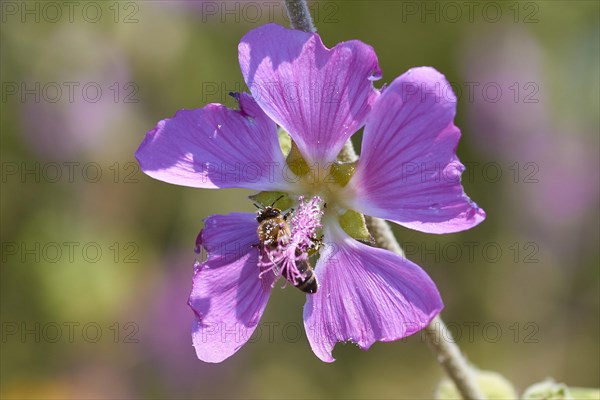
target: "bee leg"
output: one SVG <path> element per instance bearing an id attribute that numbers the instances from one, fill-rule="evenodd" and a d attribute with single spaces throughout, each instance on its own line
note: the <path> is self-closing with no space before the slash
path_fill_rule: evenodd
<path id="1" fill-rule="evenodd" d="M 311 249 L 316 249 L 320 248 L 321 245 L 323 245 L 323 241 L 324 235 L 319 236 L 321 237 L 314 236 L 310 237 L 311 242 L 312 242 L 310 246 Z"/>
<path id="2" fill-rule="evenodd" d="M 321 244 L 323 241 L 324 236 L 323 234 L 319 237 L 315 236 L 317 235 L 311 237 L 310 240 L 316 243 Z"/>

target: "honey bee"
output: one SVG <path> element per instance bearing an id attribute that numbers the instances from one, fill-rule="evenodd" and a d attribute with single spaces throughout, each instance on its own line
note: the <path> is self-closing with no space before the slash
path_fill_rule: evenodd
<path id="1" fill-rule="evenodd" d="M 275 250 L 281 244 L 286 244 L 289 240 L 291 233 L 291 229 L 287 220 L 293 211 L 293 209 L 284 214 L 280 209 L 274 207 L 275 203 L 280 200 L 283 196 L 279 196 L 270 206 L 261 207 L 257 204 L 253 204 L 258 208 L 256 220 L 260 223 L 257 229 L 257 234 L 260 242 L 258 246 L 262 254 L 267 254 L 271 250 Z M 299 279 L 294 286 L 306 293 L 316 293 L 318 286 L 316 276 L 310 263 L 308 260 L 297 260 L 296 265 L 299 271 L 304 278 Z M 286 271 L 284 266 L 280 271 L 281 275 L 285 277 Z"/>

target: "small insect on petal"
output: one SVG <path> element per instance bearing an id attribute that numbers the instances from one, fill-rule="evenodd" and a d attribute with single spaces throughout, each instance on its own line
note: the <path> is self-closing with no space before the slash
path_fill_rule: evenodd
<path id="1" fill-rule="evenodd" d="M 306 293 L 316 293 L 318 286 L 309 258 L 309 254 L 314 253 L 318 243 L 322 239 L 316 239 L 317 230 L 321 227 L 320 221 L 323 214 L 323 200 L 317 196 L 306 203 L 301 195 L 299 199 L 299 207 L 295 214 L 291 211 L 285 214 L 279 209 L 269 206 L 259 209 L 256 217 L 259 224 L 257 231 L 260 242 L 261 257 L 259 259 L 260 277 L 270 271 L 281 276 L 288 282 Z M 292 219 L 288 217 L 293 213 Z"/>

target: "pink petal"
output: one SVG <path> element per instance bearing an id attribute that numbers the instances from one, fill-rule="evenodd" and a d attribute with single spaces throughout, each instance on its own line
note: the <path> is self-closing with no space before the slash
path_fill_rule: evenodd
<path id="1" fill-rule="evenodd" d="M 485 212 L 466 196 L 460 180 L 464 167 L 455 155 L 461 131 L 453 124 L 456 110 L 456 97 L 443 75 L 429 67 L 413 68 L 395 80 L 380 96 L 366 122 L 360 159 L 356 172 L 347 187 L 348 205 L 365 214 L 390 220 L 407 227 L 428 233 L 449 233 L 468 229 L 484 221 Z"/>
<path id="2" fill-rule="evenodd" d="M 196 316 L 193 327 L 193 342 L 198 358 L 207 362 L 220 362 L 237 352 L 248 340 L 257 326 L 266 306 L 271 290 L 272 279 L 265 275 L 263 279 L 259 279 L 258 250 L 251 245 L 258 242 L 256 231 L 257 225 L 254 213 L 232 213 L 227 215 L 213 215 L 205 220 L 205 227 L 201 234 L 203 246 L 209 254 L 207 262 L 197 266 L 193 281 L 193 288 L 188 302 Z"/>
<path id="3" fill-rule="evenodd" d="M 239 61 L 245 81 L 261 108 L 276 122 L 287 130 L 309 162 L 327 163 L 335 159 L 345 141 L 363 125 L 366 117 L 379 92 L 372 86 L 372 80 L 378 79 L 381 73 L 375 53 L 371 47 L 359 41 L 341 42 L 332 49 L 326 49 L 318 35 L 284 28 L 275 24 L 268 24 L 251 31 L 243 37 L 238 47 Z"/>
<path id="4" fill-rule="evenodd" d="M 444 307 L 436 286 L 419 266 L 389 251 L 364 245 L 352 239 L 335 227 L 333 242 L 321 257 L 315 270 L 320 287 L 315 294 L 307 295 L 307 300 L 304 310 L 304 322 L 310 344 L 317 357 L 326 362 L 333 362 L 332 351 L 337 342 L 351 341 L 358 344 L 361 349 L 366 350 L 376 341 L 393 341 L 410 335 L 424 328 Z M 331 238 L 332 230 L 325 231 L 325 237 Z"/>
<path id="5" fill-rule="evenodd" d="M 136 157 L 143 171 L 151 177 L 170 183 L 186 186 L 202 188 L 248 188 L 256 190 L 280 190 L 289 186 L 281 175 L 285 165 L 285 161 L 278 141 L 276 125 L 266 116 L 248 94 L 241 94 L 239 98 L 241 110 L 231 110 L 220 104 L 210 104 L 201 109 L 187 110 L 180 110 L 174 117 L 160 121 L 155 129 L 148 133 L 136 153 Z"/>

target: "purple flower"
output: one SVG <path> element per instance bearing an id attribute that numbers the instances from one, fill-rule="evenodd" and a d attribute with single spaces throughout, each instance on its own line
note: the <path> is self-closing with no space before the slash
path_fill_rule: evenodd
<path id="1" fill-rule="evenodd" d="M 275 280 L 282 274 L 282 265 L 292 265 L 310 253 L 309 242 L 324 244 L 311 251 L 319 253 L 314 269 L 319 289 L 308 296 L 304 309 L 305 328 L 313 351 L 322 361 L 333 362 L 332 351 L 336 342 L 351 341 L 366 350 L 376 341 L 392 341 L 413 334 L 427 325 L 444 308 L 436 286 L 420 267 L 399 255 L 356 241 L 341 220 L 352 212 L 383 218 L 416 230 L 433 233 L 449 233 L 469 229 L 484 220 L 486 214 L 465 195 L 459 178 L 464 168 L 455 153 L 461 131 L 453 123 L 457 101 L 446 79 L 431 67 L 414 68 L 393 81 L 384 91 L 374 88 L 372 81 L 380 78 L 380 69 L 373 48 L 359 41 L 347 41 L 327 50 L 319 36 L 270 24 L 248 32 L 238 47 L 241 70 L 252 95 L 237 95 L 241 110 L 232 110 L 215 103 L 200 109 L 179 111 L 173 118 L 161 121 L 146 137 L 135 155 L 143 171 L 154 178 L 175 184 L 204 188 L 244 188 L 285 193 L 298 210 L 290 220 L 291 230 L 269 255 L 280 257 L 272 273 L 265 272 L 266 262 L 256 247 L 258 222 L 251 212 L 209 216 L 195 244 L 207 250 L 208 259 L 197 266 L 189 303 L 196 315 L 192 338 L 199 359 L 217 363 L 231 356 L 248 340 L 262 316 Z M 362 153 L 357 164 L 347 168 L 335 161 L 345 142 L 364 125 Z M 279 142 L 277 124 L 287 131 L 295 144 L 286 159 Z M 305 238 L 319 231 L 323 238 Z"/>

